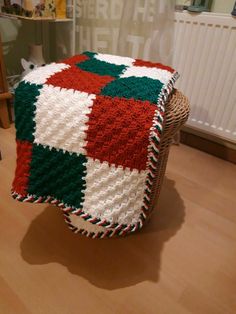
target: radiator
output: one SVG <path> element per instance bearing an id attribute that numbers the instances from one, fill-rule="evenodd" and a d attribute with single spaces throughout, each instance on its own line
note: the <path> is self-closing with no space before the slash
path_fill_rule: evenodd
<path id="1" fill-rule="evenodd" d="M 193 14 L 186 12 L 175 12 L 175 35 L 173 65 L 177 69 L 181 76 L 176 85 L 190 100 L 191 110 L 190 116 L 187 125 L 230 141 L 236 142 L 236 19 L 227 14 L 219 14 L 209 13 Z"/>

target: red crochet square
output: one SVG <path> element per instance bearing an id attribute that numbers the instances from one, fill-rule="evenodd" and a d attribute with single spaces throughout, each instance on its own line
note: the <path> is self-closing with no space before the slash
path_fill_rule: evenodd
<path id="1" fill-rule="evenodd" d="M 69 89 L 77 90 L 82 92 L 86 92 L 90 94 L 95 94 L 99 93 L 102 88 L 114 79 L 113 77 L 109 76 L 101 76 L 97 74 L 89 72 L 84 71 L 80 69 L 76 66 L 71 66 L 70 68 L 56 73 L 47 80 L 45 84 L 50 84 L 56 87 L 59 87 Z"/>
<path id="2" fill-rule="evenodd" d="M 135 66 L 142 66 L 154 68 L 158 68 L 164 70 L 171 71 L 169 72 L 174 73 L 175 71 L 174 69 L 168 66 L 166 66 L 160 63 L 154 63 L 149 61 L 145 61 L 140 59 L 136 59 L 134 63 L 132 64 Z"/>
<path id="3" fill-rule="evenodd" d="M 75 56 L 62 60 L 61 62 L 72 66 L 89 59 L 90 58 L 86 55 L 75 55 Z"/>
<path id="4" fill-rule="evenodd" d="M 152 126 L 152 122 L 155 111 L 157 109 L 156 105 L 152 104 L 148 101 L 141 101 L 137 100 L 106 96 L 98 96 L 95 100 L 89 117 L 87 135 L 87 143 L 86 147 L 87 152 L 87 156 L 98 159 L 101 161 L 106 161 L 112 164 L 119 165 L 133 169 L 144 170 L 146 169 L 148 150 L 150 129 Z"/>
<path id="5" fill-rule="evenodd" d="M 19 194 L 23 195 L 21 196 L 26 196 L 28 187 L 29 179 L 30 163 L 32 159 L 32 145 L 30 142 L 17 140 L 17 162 L 15 174 L 15 178 L 13 182 L 13 190 Z"/>

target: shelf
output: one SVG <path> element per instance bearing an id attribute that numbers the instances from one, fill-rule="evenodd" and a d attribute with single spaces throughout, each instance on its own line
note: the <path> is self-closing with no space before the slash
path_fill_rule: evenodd
<path id="1" fill-rule="evenodd" d="M 59 22 L 64 22 L 73 21 L 73 19 L 71 18 L 62 18 L 60 19 L 48 17 L 28 17 L 17 15 L 0 12 L 0 17 L 4 17 L 14 19 L 24 20 L 39 21 Z"/>
<path id="2" fill-rule="evenodd" d="M 73 20 L 73 18 L 56 18 L 56 19 L 49 21 L 52 22 L 72 22 Z"/>

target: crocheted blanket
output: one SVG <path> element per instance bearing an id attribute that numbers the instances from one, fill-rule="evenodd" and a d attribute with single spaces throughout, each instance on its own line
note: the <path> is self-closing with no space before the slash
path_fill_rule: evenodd
<path id="1" fill-rule="evenodd" d="M 179 74 L 171 68 L 161 64 L 124 57 L 90 52 L 86 52 L 58 63 L 53 63 L 37 69 L 28 74 L 19 85 L 15 94 L 15 115 L 17 150 L 17 165 L 11 195 L 18 200 L 36 203 L 43 202 L 55 204 L 65 212 L 78 215 L 88 222 L 107 228 L 107 236 L 127 234 L 141 228 L 151 209 L 151 204 L 164 119 L 165 103 Z"/>

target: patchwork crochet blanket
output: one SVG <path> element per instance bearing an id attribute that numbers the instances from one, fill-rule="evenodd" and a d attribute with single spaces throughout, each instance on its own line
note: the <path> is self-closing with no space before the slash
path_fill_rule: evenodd
<path id="1" fill-rule="evenodd" d="M 164 119 L 165 103 L 179 74 L 170 67 L 155 63 L 124 57 L 90 52 L 86 52 L 60 62 L 47 65 L 29 73 L 19 85 L 15 94 L 15 115 L 17 150 L 17 164 L 11 195 L 18 200 L 36 203 L 43 202 L 55 204 L 65 212 L 75 214 L 90 223 L 107 228 L 103 236 L 123 235 L 141 228 L 151 209 L 151 198 L 153 191 Z"/>

